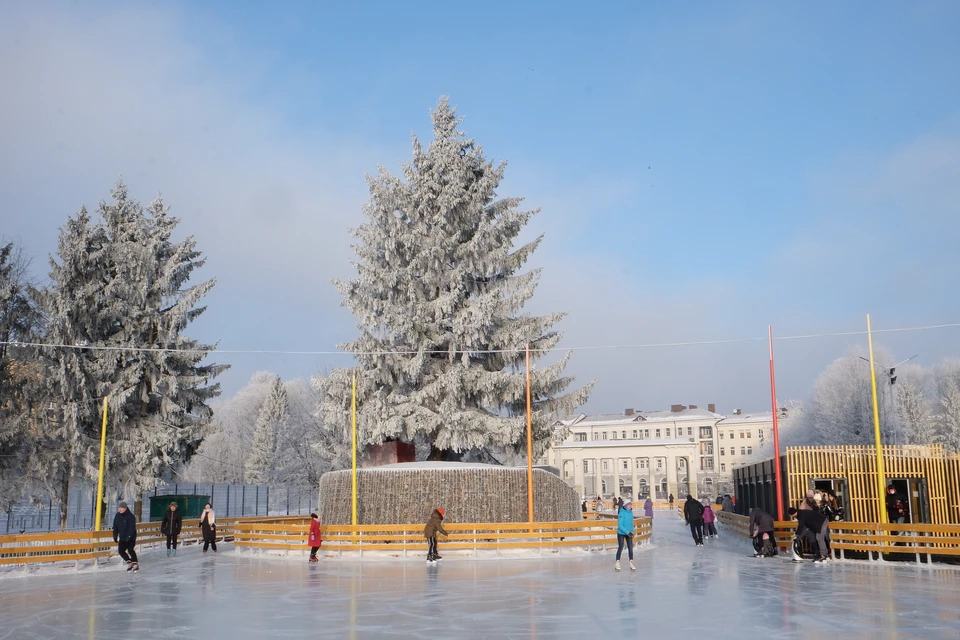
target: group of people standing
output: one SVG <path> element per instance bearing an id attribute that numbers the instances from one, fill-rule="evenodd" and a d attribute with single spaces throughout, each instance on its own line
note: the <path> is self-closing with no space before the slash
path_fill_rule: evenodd
<path id="1" fill-rule="evenodd" d="M 683 510 L 685 522 L 689 525 L 695 545 L 699 547 L 704 546 L 704 537 L 718 538 L 718 534 L 715 523 L 717 518 L 708 500 L 701 502 L 695 499 L 692 495 L 688 495 Z"/>
<path id="2" fill-rule="evenodd" d="M 129 510 L 127 502 L 120 502 L 113 522 L 113 539 L 118 545 L 118 553 L 127 566 L 127 571 L 139 571 L 139 564 L 136 550 L 137 532 L 136 516 Z M 166 538 L 167 557 L 176 555 L 183 522 L 177 503 L 171 502 L 161 521 L 160 531 Z M 211 504 L 207 503 L 202 513 L 200 520 L 203 542 L 203 552 L 207 553 L 210 548 L 217 553 L 216 536 L 216 515 Z"/>

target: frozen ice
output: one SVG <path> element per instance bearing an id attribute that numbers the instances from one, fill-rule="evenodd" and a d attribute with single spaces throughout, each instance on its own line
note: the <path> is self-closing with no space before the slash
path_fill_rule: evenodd
<path id="1" fill-rule="evenodd" d="M 171 559 L 160 549 L 142 551 L 140 573 L 127 575 L 116 560 L 96 570 L 60 570 L 49 575 L 24 576 L 21 569 L 0 580 L 0 638 L 284 638 L 653 638 L 938 638 L 960 638 L 960 571 L 948 566 L 921 567 L 895 563 L 836 562 L 822 566 L 751 558 L 748 542 L 732 535 L 706 540 L 706 547 L 696 548 L 686 528 L 673 512 L 656 512 L 654 544 L 636 553 L 637 572 L 630 571 L 624 557 L 623 572 L 614 572 L 614 552 L 566 553 L 491 559 L 445 557 L 438 565 L 427 565 L 422 558 L 349 560 L 326 557 L 312 566 L 303 558 L 237 554 L 224 544 L 219 554 L 202 554 L 196 546 L 183 548 Z"/>

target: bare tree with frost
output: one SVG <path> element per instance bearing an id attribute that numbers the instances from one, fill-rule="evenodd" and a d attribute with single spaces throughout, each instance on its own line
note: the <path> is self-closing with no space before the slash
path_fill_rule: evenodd
<path id="1" fill-rule="evenodd" d="M 49 350 L 47 395 L 58 410 L 55 428 L 48 429 L 54 454 L 40 464 L 51 471 L 63 496 L 74 476 L 96 477 L 98 463 L 99 422 L 103 397 L 109 397 L 108 444 L 108 481 L 126 494 L 154 486 L 165 472 L 190 457 L 198 445 L 211 415 L 207 402 L 219 394 L 219 385 L 212 380 L 227 367 L 201 363 L 214 348 L 183 335 L 185 328 L 206 309 L 198 304 L 214 285 L 214 280 L 186 286 L 193 272 L 205 263 L 192 236 L 176 244 L 170 237 L 178 223 L 159 199 L 145 209 L 129 196 L 125 185 L 119 182 L 112 192 L 112 202 L 101 202 L 97 210 L 102 222 L 94 224 L 84 208 L 61 231 L 57 258 L 51 258 L 50 286 L 42 297 L 48 318 L 48 341 L 67 346 Z"/>
<path id="2" fill-rule="evenodd" d="M 905 365 L 897 369 L 897 380 L 894 386 L 895 392 L 896 406 L 903 429 L 903 433 L 906 443 L 924 445 L 933 443 L 937 441 L 936 427 L 929 372 L 916 365 Z"/>
<path id="3" fill-rule="evenodd" d="M 525 447 L 525 404 L 524 345 L 529 344 L 535 362 L 562 337 L 553 327 L 565 314 L 535 316 L 522 311 L 525 304 L 534 294 L 540 270 L 521 271 L 543 236 L 516 247 L 517 237 L 537 210 L 520 211 L 521 198 L 498 198 L 497 190 L 507 165 L 488 162 L 480 146 L 458 129 L 461 120 L 444 97 L 432 114 L 434 138 L 426 150 L 413 138 L 413 158 L 398 178 L 381 167 L 378 175 L 369 177 L 370 202 L 363 208 L 367 221 L 354 231 L 357 277 L 335 283 L 358 322 L 360 338 L 341 347 L 357 354 L 358 367 L 334 371 L 324 385 L 324 401 L 319 409 L 322 422 L 331 426 L 349 424 L 350 380 L 355 370 L 359 379 L 361 440 L 365 444 L 397 439 L 408 441 L 425 440 L 431 448 L 430 459 L 454 458 L 470 450 L 518 451 Z M 548 426 L 552 416 L 566 415 L 585 402 L 593 383 L 564 394 L 574 380 L 564 374 L 569 353 L 554 362 L 532 370 L 535 455 L 541 454 L 554 434 Z"/>
<path id="4" fill-rule="evenodd" d="M 288 412 L 287 397 L 283 382 L 280 377 L 276 376 L 270 386 L 270 390 L 259 411 L 254 431 L 250 454 L 246 461 L 246 481 L 257 484 L 269 483 L 274 477 L 277 466 L 277 436 L 284 430 Z"/>
<path id="5" fill-rule="evenodd" d="M 960 360 L 954 359 L 947 359 L 936 368 L 934 373 L 936 390 L 937 406 L 935 416 L 938 439 L 942 442 L 946 450 L 955 453 L 960 453 Z"/>

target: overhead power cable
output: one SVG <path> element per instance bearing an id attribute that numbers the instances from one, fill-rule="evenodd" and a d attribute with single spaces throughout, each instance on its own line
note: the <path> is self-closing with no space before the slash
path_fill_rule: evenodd
<path id="1" fill-rule="evenodd" d="M 386 355 L 446 354 L 450 350 L 412 350 L 408 349 L 368 351 L 314 350 L 227 349 L 181 349 L 109 345 L 63 344 L 34 342 L 0 341 L 0 345 L 23 348 L 38 348 L 162 353 L 166 352 L 179 353 L 281 355 L 339 356 L 344 355 L 363 356 Z M 530 351 L 539 353 L 623 349 L 660 348 L 719 345 L 758 342 L 767 342 L 768 336 L 730 339 L 681 341 L 675 342 L 595 345 L 545 348 L 531 348 Z M 865 336 L 867 331 L 853 331 L 775 336 L 774 341 L 803 340 L 834 337 Z M 882 329 L 874 329 L 872 333 L 906 333 L 960 327 L 960 323 L 942 323 L 944 324 Z M 465 346 L 456 351 L 480 354 L 513 353 L 524 350 L 522 345 L 512 349 L 473 349 Z"/>

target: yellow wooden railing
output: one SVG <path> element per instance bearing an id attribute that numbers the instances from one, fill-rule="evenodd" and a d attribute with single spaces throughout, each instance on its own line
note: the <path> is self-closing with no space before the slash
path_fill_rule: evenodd
<path id="1" fill-rule="evenodd" d="M 96 531 L 66 531 L 36 534 L 0 535 L 0 565 L 17 565 L 58 562 L 95 560 L 115 554 L 117 545 L 113 542 L 111 530 Z M 146 548 L 166 543 L 166 536 L 160 533 L 160 522 L 138 524 L 137 548 Z M 179 538 L 180 545 L 198 543 L 202 538 L 198 519 L 183 520 L 182 530 Z M 233 539 L 235 522 L 257 522 L 260 518 L 217 519 L 217 541 L 229 541 Z M 270 518 L 271 522 L 284 521 L 284 518 Z"/>
<path id="2" fill-rule="evenodd" d="M 857 523 L 837 521 L 829 523 L 830 546 L 834 555 L 843 559 L 849 551 L 861 555 L 865 554 L 868 559 L 882 559 L 884 554 L 905 554 L 914 556 L 917 562 L 932 562 L 935 556 L 960 556 L 960 525 Z M 724 513 L 717 516 L 723 528 L 745 537 L 750 537 L 749 518 L 741 515 Z M 778 521 L 774 523 L 776 545 L 782 549 L 788 549 L 792 546 L 797 523 L 788 521 Z"/>
<path id="3" fill-rule="evenodd" d="M 526 549 L 556 551 L 568 546 L 592 549 L 604 549 L 617 546 L 616 521 L 611 519 L 564 522 L 512 523 L 453 523 L 443 525 L 450 534 L 439 538 L 443 551 L 465 551 Z M 425 554 L 426 546 L 422 524 L 404 525 L 330 525 L 322 527 L 322 549 L 327 553 L 382 551 L 398 557 L 405 557 L 410 553 Z M 288 551 L 306 551 L 309 520 L 298 523 L 246 522 L 234 524 L 234 542 L 237 549 Z M 635 544 L 644 544 L 651 538 L 652 520 L 645 518 L 635 518 Z"/>

